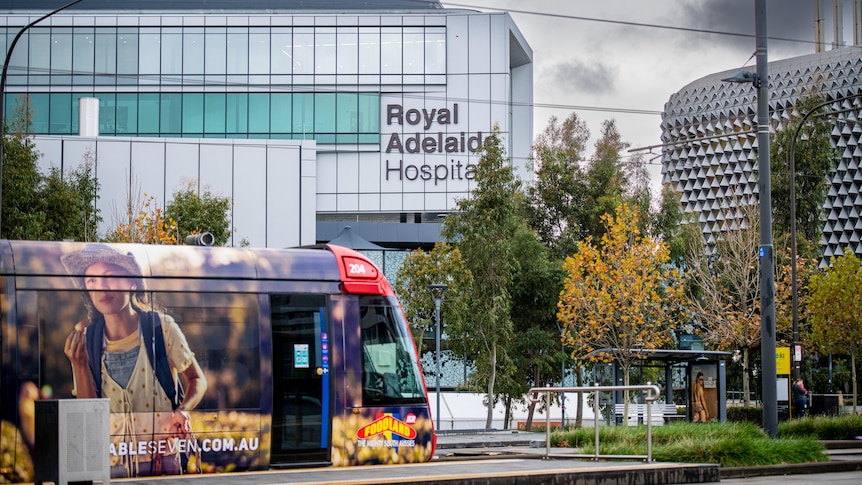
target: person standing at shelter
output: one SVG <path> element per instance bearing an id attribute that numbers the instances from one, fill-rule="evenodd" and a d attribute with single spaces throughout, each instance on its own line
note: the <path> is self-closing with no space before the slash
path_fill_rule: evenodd
<path id="1" fill-rule="evenodd" d="M 794 417 L 799 418 L 805 417 L 807 402 L 807 391 L 804 386 L 803 378 L 798 378 L 794 383 L 791 390 L 792 392 L 792 399 L 793 413 Z"/>
<path id="2" fill-rule="evenodd" d="M 704 375 L 702 372 L 698 372 L 693 386 L 692 387 L 692 418 L 693 422 L 707 422 L 709 419 L 707 404 L 705 399 L 704 380 Z"/>
<path id="3" fill-rule="evenodd" d="M 205 376 L 179 327 L 170 315 L 148 309 L 145 305 L 145 285 L 139 265 L 131 253 L 125 254 L 103 244 L 92 244 L 76 252 L 64 255 L 62 260 L 77 287 L 84 290 L 83 298 L 91 322 L 84 329 L 84 322 L 78 322 L 66 340 L 64 352 L 71 362 L 74 381 L 74 394 L 79 398 L 110 398 L 111 463 L 111 476 L 115 478 L 182 473 L 180 452 L 188 448 L 178 440 L 187 440 L 192 430 L 188 412 L 201 401 L 207 386 Z M 183 388 L 176 378 L 182 376 Z"/>

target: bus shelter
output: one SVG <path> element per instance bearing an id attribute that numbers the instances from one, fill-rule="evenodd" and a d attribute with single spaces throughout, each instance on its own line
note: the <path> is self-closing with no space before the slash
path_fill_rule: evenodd
<path id="1" fill-rule="evenodd" d="M 685 406 L 685 415 L 678 415 L 692 421 L 692 391 L 699 377 L 703 377 L 703 384 L 708 420 L 726 421 L 727 388 L 726 383 L 726 360 L 733 354 L 723 351 L 667 349 L 633 349 L 629 352 L 639 355 L 639 360 L 632 368 L 629 384 L 646 384 L 648 380 L 654 378 L 653 384 L 657 384 L 661 388 L 664 404 L 673 404 L 679 407 Z M 596 377 L 596 383 L 609 384 L 611 379 L 614 385 L 623 385 L 623 375 L 621 366 L 616 362 L 610 362 L 610 376 Z M 608 349 L 593 350 L 588 356 L 607 355 L 620 355 L 615 349 Z M 622 391 L 616 391 L 612 397 L 613 405 L 621 404 L 625 401 Z M 659 372 L 643 373 L 644 368 L 659 369 Z"/>

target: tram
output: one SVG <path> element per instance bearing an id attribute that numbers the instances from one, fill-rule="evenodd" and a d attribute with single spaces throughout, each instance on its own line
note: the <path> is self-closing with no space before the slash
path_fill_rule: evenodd
<path id="1" fill-rule="evenodd" d="M 411 334 L 393 290 L 380 271 L 362 254 L 333 244 L 315 248 L 265 249 L 1 240 L 0 245 L 0 344 L 2 429 L 5 461 L 0 467 L 9 481 L 32 481 L 33 456 L 38 455 L 35 401 L 92 398 L 110 399 L 110 472 L 112 477 L 261 470 L 289 466 L 344 466 L 429 461 L 436 445 L 425 383 Z"/>

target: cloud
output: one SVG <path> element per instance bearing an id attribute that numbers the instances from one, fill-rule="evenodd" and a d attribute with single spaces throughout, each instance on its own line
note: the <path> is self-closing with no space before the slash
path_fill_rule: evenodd
<path id="1" fill-rule="evenodd" d="M 755 51 L 755 3 L 750 0 L 683 0 L 680 4 L 680 13 L 679 18 L 683 26 L 721 32 L 744 34 L 752 37 L 727 35 L 704 34 L 699 40 L 707 43 L 720 42 L 737 49 Z M 767 29 L 769 52 L 792 56 L 814 52 L 814 20 L 815 14 L 814 3 L 809 0 L 767 0 Z M 825 35 L 827 42 L 831 42 L 832 22 L 832 2 L 825 0 L 821 2 L 821 15 L 824 19 L 824 29 L 829 28 Z M 845 6 L 844 19 L 846 25 L 851 15 L 849 8 Z M 853 33 L 845 30 L 845 41 Z"/>
<path id="2" fill-rule="evenodd" d="M 547 79 L 541 84 L 553 86 L 554 90 L 560 94 L 575 92 L 597 95 L 606 94 L 614 91 L 618 72 L 616 67 L 596 61 L 585 62 L 580 60 L 574 60 L 550 66 L 547 70 Z"/>

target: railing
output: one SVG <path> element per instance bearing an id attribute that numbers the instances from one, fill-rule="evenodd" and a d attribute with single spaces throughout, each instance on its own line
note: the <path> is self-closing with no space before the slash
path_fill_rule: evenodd
<path id="1" fill-rule="evenodd" d="M 550 404 L 550 393 L 595 392 L 593 402 L 594 412 L 595 448 L 594 455 L 566 455 L 581 458 L 589 458 L 596 461 L 601 458 L 624 459 L 643 459 L 648 462 L 652 462 L 652 424 L 647 418 L 647 455 L 600 455 L 599 450 L 599 396 L 599 392 L 618 391 L 640 391 L 644 393 L 644 402 L 647 406 L 646 416 L 650 415 L 651 406 L 661 394 L 658 385 L 646 385 L 612 386 L 553 387 L 535 387 L 530 389 L 529 393 L 545 393 L 547 401 Z M 546 413 L 546 452 L 545 459 L 550 458 L 550 413 Z"/>

